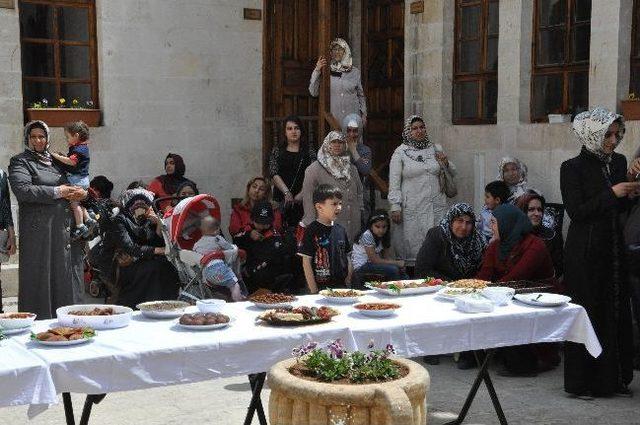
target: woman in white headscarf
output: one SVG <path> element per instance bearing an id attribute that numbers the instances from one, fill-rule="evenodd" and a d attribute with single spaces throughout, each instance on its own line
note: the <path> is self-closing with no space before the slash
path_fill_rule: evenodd
<path id="1" fill-rule="evenodd" d="M 360 70 L 352 65 L 351 51 L 346 41 L 340 38 L 336 38 L 330 45 L 331 62 L 330 63 L 330 111 L 338 123 L 342 123 L 344 118 L 349 114 L 355 113 L 361 116 L 365 125 L 367 113 L 365 95 L 362 87 Z M 321 78 L 321 72 L 327 66 L 327 61 L 324 56 L 320 56 L 310 79 L 309 92 L 314 97 L 318 97 Z"/>
<path id="2" fill-rule="evenodd" d="M 574 302 L 583 306 L 587 311 L 603 349 L 602 354 L 597 358 L 590 357 L 582 345 L 565 342 L 565 391 L 579 397 L 590 398 L 595 396 L 630 395 L 628 385 L 633 377 L 633 344 L 630 296 L 627 275 L 627 264 L 620 217 L 628 211 L 633 196 L 640 190 L 640 183 L 632 182 L 638 170 L 638 163 L 634 162 L 628 173 L 626 157 L 614 151 L 622 140 L 625 131 L 623 117 L 605 109 L 599 107 L 576 115 L 573 124 L 573 130 L 582 147 L 579 155 L 564 162 L 561 167 L 560 183 L 564 206 L 571 220 L 565 246 L 564 283 Z"/>
<path id="3" fill-rule="evenodd" d="M 447 168 L 451 175 L 455 175 L 455 166 L 447 158 L 440 145 L 436 145 L 429 139 L 423 118 L 413 114 L 406 121 L 402 136 L 402 144 L 396 148 L 391 158 L 389 172 L 389 190 L 388 199 L 391 206 L 391 219 L 396 225 L 392 235 L 393 244 L 397 257 L 404 260 L 408 266 L 413 266 L 420 248 L 428 230 L 441 221 L 447 211 L 447 198 L 440 185 L 440 173 Z"/>
<path id="4" fill-rule="evenodd" d="M 529 191 L 527 179 L 528 170 L 526 165 L 517 158 L 509 156 L 504 156 L 500 161 L 498 165 L 498 174 L 497 179 L 505 182 L 509 188 L 510 192 L 510 196 L 508 199 L 508 203 L 515 204 L 520 197 L 524 195 Z"/>
<path id="5" fill-rule="evenodd" d="M 304 216 L 302 220 L 303 225 L 307 226 L 316 219 L 316 211 L 312 199 L 315 188 L 321 184 L 328 184 L 339 188 L 342 193 L 342 209 L 336 221 L 345 228 L 350 241 L 354 241 L 361 228 L 361 211 L 363 207 L 362 184 L 357 169 L 351 162 L 351 158 L 347 152 L 345 135 L 337 131 L 331 131 L 325 138 L 318 152 L 317 160 L 306 169 L 302 190 L 303 198 Z"/>

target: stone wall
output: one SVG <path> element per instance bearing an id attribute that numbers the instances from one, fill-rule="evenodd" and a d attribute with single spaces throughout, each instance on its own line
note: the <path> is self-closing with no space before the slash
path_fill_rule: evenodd
<path id="1" fill-rule="evenodd" d="M 215 194 L 221 203 L 225 225 L 229 218 L 231 197 L 242 196 L 246 180 L 261 171 L 262 69 L 262 21 L 243 20 L 243 7 L 262 9 L 262 0 L 96 0 L 100 101 L 104 122 L 103 126 L 91 130 L 91 175 L 104 174 L 114 181 L 116 195 L 131 181 L 141 179 L 146 182 L 163 172 L 163 160 L 168 152 L 181 153 L 187 166 L 186 176 L 197 182 L 201 191 Z M 20 137 L 23 122 L 18 10 L 0 9 L 0 167 L 6 168 L 9 157 L 22 149 Z M 54 132 L 54 149 L 66 151 L 62 132 L 58 128 Z"/>
<path id="2" fill-rule="evenodd" d="M 405 114 L 422 113 L 426 119 L 432 139 L 443 146 L 459 169 L 460 187 L 459 200 L 472 201 L 478 207 L 483 203 L 484 185 L 497 176 L 497 163 L 502 156 L 511 155 L 518 157 L 528 165 L 530 186 L 540 189 L 551 202 L 560 202 L 559 169 L 563 161 L 577 154 L 579 147 L 572 136 L 570 124 L 530 124 L 529 114 L 533 2 L 529 0 L 500 1 L 500 23 L 498 71 L 499 88 L 497 125 L 451 125 L 454 22 L 454 0 L 431 0 L 425 2 L 425 12 L 416 16 L 409 13 L 409 0 L 406 6 L 405 45 Z M 613 0 L 605 2 L 593 2 L 591 40 L 590 85 L 589 94 L 591 107 L 598 105 L 616 109 L 620 100 L 626 97 L 629 79 L 629 48 L 631 29 L 630 16 L 632 0 Z M 627 133 L 623 144 L 618 150 L 630 157 L 640 145 L 640 121 L 627 122 Z"/>

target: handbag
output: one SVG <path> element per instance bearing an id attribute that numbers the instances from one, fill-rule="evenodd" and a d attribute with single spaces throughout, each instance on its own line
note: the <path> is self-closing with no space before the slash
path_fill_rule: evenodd
<path id="1" fill-rule="evenodd" d="M 439 175 L 439 181 L 441 192 L 445 194 L 449 198 L 454 198 L 457 194 L 457 187 L 453 176 L 447 167 L 442 167 L 441 165 L 441 169 Z"/>

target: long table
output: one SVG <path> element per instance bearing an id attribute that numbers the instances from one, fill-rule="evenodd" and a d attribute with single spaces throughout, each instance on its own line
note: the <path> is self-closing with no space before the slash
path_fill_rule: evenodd
<path id="1" fill-rule="evenodd" d="M 46 347 L 30 341 L 27 333 L 0 341 L 0 406 L 30 404 L 32 414 L 58 401 L 57 394 L 66 394 L 64 401 L 69 420 L 68 393 L 96 395 L 243 375 L 253 375 L 251 383 L 257 403 L 265 372 L 278 361 L 291 357 L 291 348 L 310 340 L 322 342 L 341 338 L 348 350 L 365 350 L 372 339 L 378 348 L 392 343 L 400 357 L 412 357 L 475 350 L 490 350 L 499 347 L 545 342 L 570 341 L 583 344 L 592 356 L 599 356 L 601 348 L 586 312 L 582 307 L 574 304 L 550 308 L 532 307 L 515 301 L 490 313 L 469 314 L 458 311 L 454 303 L 437 299 L 434 295 L 407 296 L 391 298 L 370 292 L 362 301 L 391 301 L 402 306 L 395 315 L 387 318 L 371 318 L 363 316 L 351 306 L 332 305 L 342 313 L 327 323 L 300 327 L 273 327 L 255 321 L 262 310 L 247 302 L 227 304 L 223 312 L 233 318 L 230 327 L 212 331 L 186 331 L 177 327 L 175 320 L 150 320 L 135 312 L 127 328 L 99 331 L 91 343 L 67 347 Z M 326 305 L 321 296 L 301 296 L 295 304 L 313 306 Z M 477 382 L 483 381 L 492 387 L 486 368 L 489 359 L 484 357 Z M 40 332 L 55 324 L 55 320 L 35 322 L 34 331 Z M 253 403 L 252 409 L 262 410 L 260 404 Z M 101 398 L 94 397 L 92 402 L 98 402 Z M 496 392 L 489 388 L 492 398 Z"/>

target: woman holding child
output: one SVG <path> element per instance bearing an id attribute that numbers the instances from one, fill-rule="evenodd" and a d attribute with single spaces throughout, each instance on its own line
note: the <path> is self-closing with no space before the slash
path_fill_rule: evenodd
<path id="1" fill-rule="evenodd" d="M 18 304 L 19 310 L 36 313 L 41 320 L 54 317 L 56 309 L 61 306 L 83 302 L 84 289 L 82 255 L 82 242 L 71 240 L 71 230 L 75 226 L 70 201 L 80 201 L 86 197 L 86 190 L 69 185 L 63 168 L 54 162 L 49 152 L 50 132 L 48 127 L 43 121 L 31 121 L 25 126 L 24 133 L 25 151 L 11 158 L 9 168 L 9 182 L 19 204 L 19 221 L 21 252 L 19 268 L 19 289 Z"/>
<path id="2" fill-rule="evenodd" d="M 263 202 L 267 202 L 271 204 L 271 185 L 268 179 L 261 176 L 257 176 L 249 180 L 246 187 L 244 198 L 233 207 L 230 219 L 229 232 L 233 239 L 241 238 L 248 234 L 255 240 L 258 240 L 258 233 L 253 231 L 251 214 L 254 207 L 258 204 Z M 282 215 L 276 206 L 272 204 L 273 216 L 273 227 L 278 233 L 282 233 Z"/>

